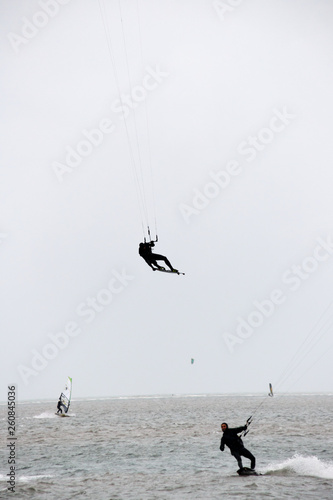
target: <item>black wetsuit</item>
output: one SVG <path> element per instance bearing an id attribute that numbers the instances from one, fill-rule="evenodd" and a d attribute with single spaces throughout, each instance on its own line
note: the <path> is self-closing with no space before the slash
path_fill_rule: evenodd
<path id="1" fill-rule="evenodd" d="M 220 450 L 224 452 L 224 447 L 225 445 L 229 447 L 231 453 L 236 459 L 240 468 L 243 468 L 242 460 L 241 457 L 243 456 L 251 460 L 251 469 L 255 469 L 255 458 L 244 446 L 242 439 L 237 434 L 247 429 L 246 425 L 238 428 L 228 428 L 224 431 L 221 439 Z"/>
<path id="2" fill-rule="evenodd" d="M 58 414 L 60 410 L 62 414 L 63 413 L 62 408 L 62 404 L 60 400 L 59 400 L 57 404 L 58 411 L 57 412 Z"/>
<path id="3" fill-rule="evenodd" d="M 168 259 L 164 256 L 159 254 L 152 253 L 152 247 L 154 246 L 154 242 L 148 242 L 150 243 L 144 242 L 146 243 L 140 243 L 139 248 L 139 254 L 153 270 L 158 269 L 160 266 L 156 262 L 161 260 L 164 261 L 166 265 L 171 269 L 169 270 L 174 270 L 171 264 Z"/>

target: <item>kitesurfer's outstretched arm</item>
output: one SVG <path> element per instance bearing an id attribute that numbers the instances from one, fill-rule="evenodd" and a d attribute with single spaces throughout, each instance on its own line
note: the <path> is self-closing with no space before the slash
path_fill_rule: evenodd
<path id="1" fill-rule="evenodd" d="M 243 425 L 245 426 L 241 426 L 237 428 L 233 428 L 232 430 L 237 434 L 238 434 L 247 429 L 247 425 Z"/>

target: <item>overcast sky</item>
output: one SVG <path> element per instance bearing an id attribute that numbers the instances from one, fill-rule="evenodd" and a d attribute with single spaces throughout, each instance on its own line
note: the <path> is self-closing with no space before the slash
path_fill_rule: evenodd
<path id="1" fill-rule="evenodd" d="M 2 112 L 1 129 L 2 154 L 0 187 L 1 343 L 1 401 L 6 398 L 7 384 L 17 383 L 20 399 L 57 398 L 69 374 L 73 379 L 73 397 L 157 394 L 247 392 L 267 394 L 269 381 L 281 391 L 332 391 L 332 328 L 333 228 L 332 224 L 333 6 L 331 0 L 224 0 L 121 0 L 121 12 L 118 0 L 6 0 L 1 3 L 2 82 L 0 95 Z M 142 198 L 147 204 L 148 219 L 155 237 L 154 209 L 159 240 L 155 250 L 165 255 L 185 276 L 153 272 L 138 255 L 138 244 L 142 240 L 146 214 L 140 209 Z M 143 197 L 138 196 L 138 171 L 146 190 Z M 137 166 L 139 143 L 141 166 Z"/>

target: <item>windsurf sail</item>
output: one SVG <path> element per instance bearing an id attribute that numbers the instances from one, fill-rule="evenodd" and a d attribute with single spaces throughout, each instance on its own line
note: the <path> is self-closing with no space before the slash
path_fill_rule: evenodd
<path id="1" fill-rule="evenodd" d="M 274 394 L 273 393 L 272 385 L 273 384 L 269 383 L 269 391 L 268 395 L 271 397 L 273 397 Z"/>
<path id="2" fill-rule="evenodd" d="M 68 412 L 71 400 L 72 388 L 72 378 L 68 377 L 67 382 L 65 388 L 61 394 L 60 395 L 58 404 L 60 402 L 61 409 L 64 413 Z"/>

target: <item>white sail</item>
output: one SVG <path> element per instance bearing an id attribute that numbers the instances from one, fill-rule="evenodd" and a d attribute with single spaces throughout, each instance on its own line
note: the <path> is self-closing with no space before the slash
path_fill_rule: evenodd
<path id="1" fill-rule="evenodd" d="M 64 412 L 67 413 L 70 405 L 72 389 L 72 378 L 68 377 L 67 382 L 65 388 L 58 399 L 61 401 L 61 405 Z"/>

